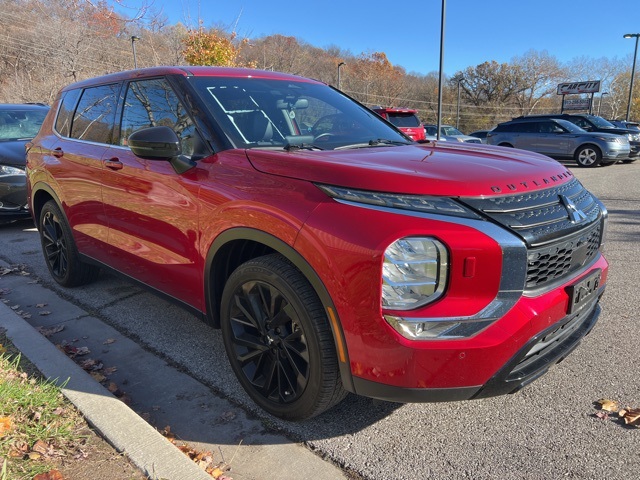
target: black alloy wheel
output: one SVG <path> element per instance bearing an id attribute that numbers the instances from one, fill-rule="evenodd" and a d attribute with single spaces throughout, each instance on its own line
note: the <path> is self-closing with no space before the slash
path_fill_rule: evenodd
<path id="1" fill-rule="evenodd" d="M 269 255 L 244 263 L 234 272 L 225 286 L 222 302 L 222 329 L 225 346 L 232 368 L 246 391 L 257 404 L 273 415 L 290 420 L 299 420 L 319 414 L 342 399 L 345 394 L 340 380 L 333 338 L 322 305 L 304 276 L 280 255 Z"/>
<path id="2" fill-rule="evenodd" d="M 69 225 L 62 211 L 54 201 L 50 200 L 43 207 L 40 214 L 39 231 L 46 264 L 54 280 L 65 287 L 71 287 L 85 284 L 94 280 L 100 272 L 98 267 L 84 263 L 80 259 Z"/>

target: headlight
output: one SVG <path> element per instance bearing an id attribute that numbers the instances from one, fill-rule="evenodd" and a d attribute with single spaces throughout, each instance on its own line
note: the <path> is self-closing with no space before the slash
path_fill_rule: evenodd
<path id="1" fill-rule="evenodd" d="M 25 170 L 17 167 L 15 167 L 4 165 L 0 165 L 0 176 L 26 175 L 25 174 Z"/>
<path id="2" fill-rule="evenodd" d="M 624 137 L 620 136 L 608 137 L 610 136 L 598 136 L 597 138 L 608 143 L 619 143 L 624 144 L 628 143 Z"/>
<path id="3" fill-rule="evenodd" d="M 329 196 L 340 200 L 377 206 L 407 210 L 427 213 L 469 218 L 479 219 L 479 216 L 467 208 L 456 202 L 452 199 L 444 197 L 435 197 L 419 195 L 409 195 L 374 192 L 327 185 L 323 185 L 319 184 L 318 187 Z"/>
<path id="4" fill-rule="evenodd" d="M 448 272 L 448 255 L 446 247 L 438 240 L 429 237 L 402 238 L 391 244 L 384 252 L 384 261 L 382 271 L 382 308 L 398 310 L 406 310 L 418 308 L 432 302 L 441 297 L 445 289 Z"/>

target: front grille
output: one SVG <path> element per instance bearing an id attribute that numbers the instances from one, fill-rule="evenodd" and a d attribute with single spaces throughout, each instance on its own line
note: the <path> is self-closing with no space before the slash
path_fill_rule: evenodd
<path id="1" fill-rule="evenodd" d="M 486 198 L 460 199 L 465 203 L 522 238 L 527 246 L 527 272 L 525 290 L 530 291 L 543 288 L 554 282 L 559 281 L 583 267 L 596 257 L 602 236 L 603 214 L 600 204 L 580 183 L 576 178 L 566 184 L 530 193 L 499 196 Z"/>

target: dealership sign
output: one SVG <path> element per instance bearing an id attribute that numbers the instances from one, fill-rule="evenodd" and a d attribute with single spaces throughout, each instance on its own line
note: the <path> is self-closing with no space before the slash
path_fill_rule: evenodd
<path id="1" fill-rule="evenodd" d="M 579 98 L 581 99 L 565 99 L 563 102 L 563 110 L 590 110 L 591 106 L 591 98 L 583 98 L 585 99 Z"/>
<path id="2" fill-rule="evenodd" d="M 581 94 L 595 93 L 600 91 L 600 85 L 601 81 L 599 79 L 598 81 L 594 81 L 572 82 L 559 84 L 557 92 L 558 95 Z"/>

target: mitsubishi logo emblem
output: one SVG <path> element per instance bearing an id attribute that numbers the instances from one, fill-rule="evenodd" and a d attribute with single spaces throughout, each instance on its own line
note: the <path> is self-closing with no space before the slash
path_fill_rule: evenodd
<path id="1" fill-rule="evenodd" d="M 579 223 L 582 221 L 587 219 L 586 215 L 583 211 L 578 209 L 576 205 L 567 196 L 563 195 L 559 195 L 559 198 L 562 204 L 568 213 L 568 217 L 571 223 Z"/>

